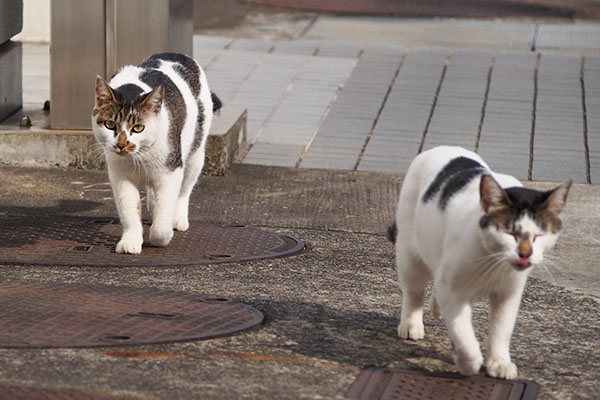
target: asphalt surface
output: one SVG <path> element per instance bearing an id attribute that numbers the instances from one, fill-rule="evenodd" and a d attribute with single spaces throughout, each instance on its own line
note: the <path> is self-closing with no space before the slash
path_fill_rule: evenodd
<path id="1" fill-rule="evenodd" d="M 143 287 L 187 291 L 211 297 L 230 298 L 254 306 L 268 316 L 265 324 L 259 329 L 229 337 L 196 342 L 117 348 L 72 349 L 0 349 L 0 383 L 69 391 L 109 398 L 342 398 L 361 369 L 371 366 L 395 367 L 421 371 L 454 372 L 451 347 L 444 324 L 425 311 L 426 340 L 418 342 L 401 341 L 395 334 L 402 298 L 395 278 L 393 248 L 383 233 L 392 218 L 402 175 L 238 165 L 225 177 L 202 177 L 192 197 L 191 220 L 224 223 L 240 223 L 295 235 L 309 244 L 307 250 L 296 256 L 237 264 L 157 267 L 124 267 L 120 268 L 0 265 L 0 279 L 5 282 L 42 282 Z M 589 202 L 598 196 L 598 186 L 575 184 L 566 213 L 564 234 L 552 256 L 551 271 L 538 271 L 528 284 L 513 340 L 512 355 L 519 368 L 519 378 L 538 382 L 541 386 L 540 398 L 595 398 L 600 391 L 598 336 L 598 282 L 596 269 L 599 210 Z M 11 215 L 116 216 L 104 171 L 0 167 L 0 213 Z M 486 337 L 487 303 L 477 302 L 474 321 L 480 339 Z"/>

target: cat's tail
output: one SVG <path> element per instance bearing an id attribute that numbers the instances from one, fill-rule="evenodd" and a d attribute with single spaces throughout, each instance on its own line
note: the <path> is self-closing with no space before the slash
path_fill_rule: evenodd
<path id="1" fill-rule="evenodd" d="M 213 104 L 213 112 L 215 112 L 222 108 L 222 103 L 218 96 L 213 92 L 211 92 L 211 97 Z"/>
<path id="2" fill-rule="evenodd" d="M 388 239 L 393 243 L 395 243 L 397 238 L 398 230 L 396 222 L 393 223 L 393 224 L 388 227 L 387 234 Z"/>

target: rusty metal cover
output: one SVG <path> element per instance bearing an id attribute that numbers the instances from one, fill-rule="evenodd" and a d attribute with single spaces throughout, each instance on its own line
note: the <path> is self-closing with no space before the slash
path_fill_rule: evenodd
<path id="1" fill-rule="evenodd" d="M 208 339 L 232 334 L 260 325 L 264 318 L 262 313 L 249 305 L 225 299 L 209 299 L 193 293 L 158 290 L 153 288 L 138 288 L 105 286 L 41 284 L 10 282 L 0 282 L 0 348 L 90 347 L 151 344 Z"/>
<path id="2" fill-rule="evenodd" d="M 534 382 L 496 379 L 479 376 L 463 377 L 459 375 L 441 374 L 432 374 L 410 371 L 379 368 L 371 368 L 361 372 L 349 390 L 347 397 L 353 399 L 378 399 L 411 400 L 415 399 L 426 400 L 520 400 L 535 399 L 540 386 Z"/>
<path id="3" fill-rule="evenodd" d="M 295 237 L 239 225 L 222 226 L 192 222 L 187 232 L 174 232 L 173 240 L 167 247 L 159 248 L 144 245 L 142 253 L 138 255 L 116 254 L 115 247 L 120 238 L 122 228 L 117 219 L 61 216 L 55 217 L 12 216 L 0 216 L 0 263 L 24 265 L 69 265 L 92 266 L 147 266 L 188 265 L 245 261 L 284 256 L 297 253 L 304 248 L 304 243 Z M 147 233 L 148 225 L 143 227 Z"/>
<path id="4" fill-rule="evenodd" d="M 0 399 L 5 400 L 101 400 L 99 397 L 86 395 L 72 392 L 66 392 L 47 389 L 26 387 L 6 385 L 0 385 Z"/>

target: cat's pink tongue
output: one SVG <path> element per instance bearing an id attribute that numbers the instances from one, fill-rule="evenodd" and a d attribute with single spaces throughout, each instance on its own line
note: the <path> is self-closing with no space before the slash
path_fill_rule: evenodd
<path id="1" fill-rule="evenodd" d="M 519 258 L 516 262 L 516 266 L 522 269 L 525 269 L 532 265 L 529 259 L 530 258 L 521 257 L 523 258 Z"/>

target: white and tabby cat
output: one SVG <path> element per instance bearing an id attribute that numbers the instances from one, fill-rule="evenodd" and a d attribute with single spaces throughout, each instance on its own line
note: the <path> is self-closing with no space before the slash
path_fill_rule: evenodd
<path id="1" fill-rule="evenodd" d="M 390 238 L 396 242 L 397 271 L 403 295 L 401 318 L 397 333 L 401 338 L 417 340 L 424 338 L 423 313 L 425 285 L 433 278 L 432 312 L 437 316 L 441 313 L 449 331 L 455 352 L 455 362 L 461 374 L 470 375 L 478 373 L 484 360 L 471 323 L 471 302 L 478 297 L 490 297 L 490 312 L 488 342 L 487 373 L 493 377 L 511 379 L 517 376 L 517 367 L 511 360 L 509 351 L 510 341 L 527 277 L 534 266 L 541 264 L 545 252 L 555 244 L 561 225 L 559 215 L 563 209 L 572 181 L 565 182 L 551 191 L 544 192 L 523 188 L 520 182 L 512 176 L 492 172 L 487 165 L 477 154 L 458 147 L 441 146 L 422 153 L 410 165 L 400 195 L 395 225 L 390 226 Z"/>
<path id="2" fill-rule="evenodd" d="M 162 53 L 150 57 L 137 66 L 123 66 L 108 83 L 99 76 L 96 81 L 96 99 L 92 114 L 92 124 L 95 137 L 104 150 L 111 185 L 123 230 L 122 236 L 116 247 L 118 253 L 138 254 L 142 251 L 143 235 L 141 212 L 140 190 L 146 187 L 148 208 L 152 217 L 148 238 L 150 243 L 157 246 L 166 246 L 172 239 L 173 229 L 184 231 L 188 229 L 188 211 L 190 195 L 204 164 L 205 147 L 214 112 L 222 106 L 219 99 L 211 93 L 204 72 L 195 60 L 185 55 L 173 53 Z"/>

